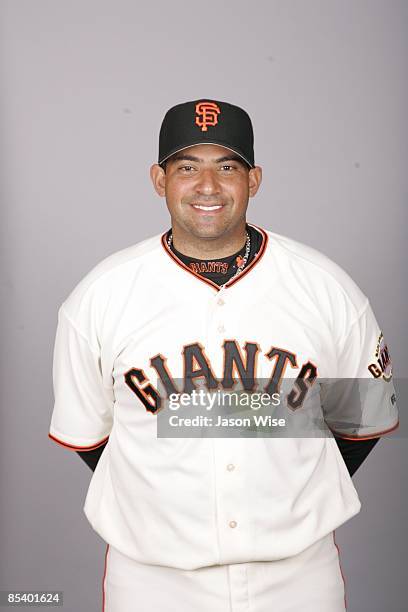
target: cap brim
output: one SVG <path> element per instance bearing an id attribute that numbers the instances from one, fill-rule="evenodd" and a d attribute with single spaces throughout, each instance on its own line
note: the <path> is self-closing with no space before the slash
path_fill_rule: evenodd
<path id="1" fill-rule="evenodd" d="M 255 166 L 249 162 L 249 160 L 238 150 L 230 146 L 226 146 L 224 143 L 215 141 L 211 142 L 204 140 L 206 141 L 190 144 L 183 146 L 178 147 L 172 151 L 163 158 L 158 161 L 159 166 L 173 155 L 181 151 L 194 146 L 198 146 L 202 144 L 211 144 L 221 146 L 235 153 L 245 161 L 245 162 L 250 168 L 254 168 Z"/>

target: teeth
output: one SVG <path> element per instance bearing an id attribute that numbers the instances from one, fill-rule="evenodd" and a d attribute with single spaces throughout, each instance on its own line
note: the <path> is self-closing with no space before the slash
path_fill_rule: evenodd
<path id="1" fill-rule="evenodd" d="M 211 206 L 193 205 L 193 207 L 199 209 L 207 211 L 211 211 L 220 209 L 223 206 L 219 205 Z"/>

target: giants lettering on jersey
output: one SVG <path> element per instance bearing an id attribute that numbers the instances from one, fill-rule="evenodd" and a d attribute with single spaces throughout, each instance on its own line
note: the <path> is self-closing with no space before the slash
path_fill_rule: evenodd
<path id="1" fill-rule="evenodd" d="M 239 378 L 245 390 L 249 392 L 254 390 L 256 383 L 257 362 L 260 357 L 261 347 L 256 343 L 246 341 L 244 348 L 245 356 L 236 340 L 225 340 L 222 347 L 224 353 L 223 366 L 223 375 L 221 379 L 216 379 L 209 359 L 202 344 L 197 342 L 183 346 L 182 355 L 184 372 L 182 389 L 177 388 L 174 378 L 169 369 L 166 357 L 159 353 L 150 359 L 150 366 L 156 371 L 168 399 L 172 394 L 189 393 L 196 389 L 195 380 L 204 378 L 207 390 L 215 390 L 221 388 L 225 390 L 232 389 Z M 163 398 L 141 368 L 133 367 L 124 374 L 125 382 L 143 404 L 148 412 L 155 414 L 161 407 Z M 298 368 L 295 354 L 287 350 L 273 346 L 263 356 L 272 363 L 270 376 L 263 388 L 264 392 L 270 394 L 279 393 L 281 383 L 287 367 Z M 301 367 L 292 389 L 287 397 L 288 406 L 295 411 L 301 407 L 308 391 L 315 381 L 317 374 L 317 367 L 311 361 L 307 361 Z"/>

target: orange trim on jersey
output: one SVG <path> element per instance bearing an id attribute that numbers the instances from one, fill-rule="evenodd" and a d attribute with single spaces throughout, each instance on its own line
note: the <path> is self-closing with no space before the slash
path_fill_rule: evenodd
<path id="1" fill-rule="evenodd" d="M 48 432 L 48 437 L 55 442 L 60 445 L 70 450 L 77 451 L 90 451 L 95 449 L 101 446 L 106 443 L 109 438 L 109 435 L 102 440 L 92 445 L 88 446 L 77 446 L 64 442 L 60 440 Z"/>
<path id="2" fill-rule="evenodd" d="M 340 569 L 340 570 L 344 585 L 344 599 L 345 609 L 347 610 L 346 588 L 345 576 L 344 575 L 341 563 L 340 556 L 340 550 L 335 538 L 335 530 L 333 530 L 333 540 L 338 552 L 338 558 Z"/>
<path id="3" fill-rule="evenodd" d="M 248 224 L 258 230 L 261 234 L 263 239 L 259 250 L 256 256 L 240 274 L 234 279 L 232 279 L 225 284 L 226 289 L 237 282 L 255 266 L 260 260 L 265 252 L 268 241 L 268 236 L 265 231 L 261 228 L 252 224 Z M 166 231 L 161 238 L 162 245 L 165 251 L 172 259 L 176 263 L 182 268 L 203 282 L 213 287 L 219 291 L 222 287 L 214 282 L 202 276 L 186 265 L 175 255 L 168 245 L 166 239 Z"/>
<path id="4" fill-rule="evenodd" d="M 109 547 L 109 544 L 107 544 L 105 555 L 104 572 L 102 582 L 102 612 L 105 612 L 105 582 L 107 570 L 107 559 Z"/>
<path id="5" fill-rule="evenodd" d="M 329 427 L 330 431 L 331 431 L 338 437 L 342 439 L 349 440 L 364 440 L 377 438 L 381 436 L 391 432 L 395 430 L 399 427 L 399 419 L 395 426 L 377 433 L 368 435 L 354 436 L 349 435 L 347 436 L 339 433 L 335 430 Z"/>
<path id="6" fill-rule="evenodd" d="M 244 270 L 236 277 L 226 284 L 226 287 L 230 287 L 237 282 L 251 270 L 260 260 L 266 251 L 266 247 L 268 243 L 268 237 L 265 231 L 261 228 L 255 225 L 249 224 L 260 232 L 263 238 L 260 248 L 256 256 Z M 219 286 L 216 287 L 220 288 Z"/>

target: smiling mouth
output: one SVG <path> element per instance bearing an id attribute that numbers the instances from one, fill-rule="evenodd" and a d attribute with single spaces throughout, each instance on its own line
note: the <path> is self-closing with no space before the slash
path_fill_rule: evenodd
<path id="1" fill-rule="evenodd" d="M 192 207 L 198 210 L 209 211 L 207 212 L 214 211 L 221 209 L 224 206 L 222 205 L 206 205 L 196 204 L 192 204 Z"/>

